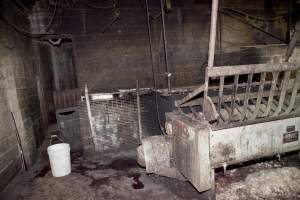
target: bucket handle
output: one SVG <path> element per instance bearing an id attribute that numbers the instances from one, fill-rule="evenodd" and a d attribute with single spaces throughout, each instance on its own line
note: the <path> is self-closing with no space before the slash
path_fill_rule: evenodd
<path id="1" fill-rule="evenodd" d="M 52 142 L 53 138 L 56 138 L 63 143 L 64 141 L 57 135 L 51 135 L 50 141 L 50 145 L 52 145 Z"/>

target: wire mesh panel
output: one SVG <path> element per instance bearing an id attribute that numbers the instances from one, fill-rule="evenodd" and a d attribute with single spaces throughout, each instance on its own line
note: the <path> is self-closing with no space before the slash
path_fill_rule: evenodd
<path id="1" fill-rule="evenodd" d="M 116 151 L 134 149 L 140 144 L 139 126 L 141 126 L 141 137 L 148 135 L 153 135 L 158 133 L 157 117 L 155 114 L 154 106 L 155 101 L 153 99 L 151 94 L 144 94 L 140 96 L 141 124 L 138 123 L 138 109 L 136 92 L 124 95 L 115 95 L 112 99 L 106 100 L 94 100 L 90 98 L 91 115 L 92 127 L 95 133 L 95 137 L 93 139 L 87 113 L 86 102 L 82 100 L 80 107 L 80 120 L 81 138 L 83 145 L 85 151 L 94 151 L 98 152 L 109 151 Z"/>

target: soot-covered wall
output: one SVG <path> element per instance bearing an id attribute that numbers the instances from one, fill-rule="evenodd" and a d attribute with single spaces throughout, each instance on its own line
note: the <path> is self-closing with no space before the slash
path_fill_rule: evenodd
<path id="1" fill-rule="evenodd" d="M 149 51 L 149 46 L 146 21 L 146 14 L 144 8 L 144 1 L 136 0 L 132 1 L 121 0 L 118 5 L 116 10 L 119 14 L 120 19 L 111 24 L 114 14 L 114 10 L 95 9 L 80 1 L 75 6 L 66 8 L 62 14 L 55 19 L 55 25 L 52 30 L 56 33 L 67 33 L 72 34 L 75 52 L 76 70 L 79 88 L 83 88 L 86 82 L 92 92 L 112 91 L 122 88 L 135 88 L 137 79 L 140 83 L 140 87 L 153 87 L 153 79 Z M 203 82 L 205 64 L 207 57 L 210 21 L 211 1 L 207 0 L 175 0 L 171 1 L 172 9 L 165 15 L 166 23 L 169 71 L 172 75 L 171 80 L 172 87 L 177 87 L 195 85 Z M 254 0 L 250 1 L 230 0 L 220 0 L 220 10 L 217 39 L 216 64 L 236 64 L 241 60 L 235 51 L 240 51 L 240 46 L 253 45 L 274 44 L 283 42 L 238 20 L 221 11 L 223 9 L 233 9 L 257 16 L 268 18 L 287 13 L 288 7 L 287 1 Z M 160 11 L 159 0 L 149 0 L 151 15 L 158 18 L 151 21 L 151 31 L 153 39 L 154 67 L 154 72 L 158 87 L 167 87 L 162 35 L 161 18 L 157 15 Z M 278 20 L 254 20 L 255 25 L 280 38 L 284 41 L 286 37 L 286 29 L 287 25 L 286 16 Z M 88 2 L 94 5 L 101 5 L 98 1 L 89 0 Z M 102 1 L 103 5 L 112 1 Z M 235 60 L 238 56 L 239 60 Z"/>
<path id="2" fill-rule="evenodd" d="M 5 16 L 5 20 L 0 20 L 0 128 L 1 126 L 0 136 L 0 191 L 18 171 L 21 167 L 20 151 L 18 145 L 17 134 L 19 135 L 22 148 L 27 166 L 33 164 L 37 157 L 37 147 L 41 144 L 44 137 L 43 132 L 43 126 L 41 113 L 37 80 L 38 73 L 36 59 L 34 55 L 34 49 L 33 42 L 30 38 L 23 35 L 16 31 L 8 22 L 17 26 L 26 28 L 30 30 L 29 22 L 27 18 L 16 14 L 14 7 L 9 4 L 2 4 L 1 1 L 0 6 L 1 16 Z"/>

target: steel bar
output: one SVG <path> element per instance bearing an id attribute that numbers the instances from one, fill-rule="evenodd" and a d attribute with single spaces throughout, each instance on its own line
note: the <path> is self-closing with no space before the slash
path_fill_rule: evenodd
<path id="1" fill-rule="evenodd" d="M 248 106 L 250 93 L 251 92 L 251 88 L 252 84 L 253 74 L 251 73 L 252 74 L 248 74 L 247 84 L 245 96 L 244 105 L 244 113 L 241 119 L 241 120 L 245 120 L 244 119 L 246 116 L 246 111 Z"/>
<path id="2" fill-rule="evenodd" d="M 284 114 L 288 114 L 293 110 L 297 94 L 300 87 L 300 70 L 298 70 L 296 76 L 294 83 L 294 87 L 292 93 L 291 99 L 288 107 Z"/>
<path id="3" fill-rule="evenodd" d="M 237 75 L 254 73 L 271 72 L 281 71 L 294 70 L 300 69 L 300 66 L 297 66 L 291 63 L 269 63 L 267 64 L 258 64 L 242 65 L 226 66 L 222 66 L 218 67 L 208 68 L 208 76 L 210 77 L 229 76 Z"/>
<path id="4" fill-rule="evenodd" d="M 213 68 L 214 64 L 215 45 L 216 41 L 217 24 L 218 8 L 218 0 L 212 0 L 211 16 L 210 35 L 209 44 L 208 61 L 208 65 L 205 70 L 205 75 L 204 94 L 204 102 L 206 102 L 208 95 L 207 97 L 208 91 L 209 77 L 208 72 L 208 68 Z M 203 110 L 205 110 L 205 106 L 203 106 Z"/>
<path id="5" fill-rule="evenodd" d="M 225 77 L 223 76 L 220 77 L 219 90 L 219 95 L 218 110 L 219 114 L 221 109 L 223 101 L 223 96 L 224 82 Z"/>
<path id="6" fill-rule="evenodd" d="M 233 93 L 232 92 L 231 107 L 230 120 L 231 122 L 234 113 L 235 105 L 237 91 L 238 89 L 239 75 L 235 75 L 234 78 Z"/>
<path id="7" fill-rule="evenodd" d="M 136 99 L 137 103 L 137 107 L 138 121 L 138 128 L 140 143 L 142 143 L 143 135 L 142 129 L 141 114 L 141 108 L 140 99 L 139 86 L 139 82 L 137 79 L 136 83 L 136 87 L 137 87 L 136 91 L 137 101 Z"/>
<path id="8" fill-rule="evenodd" d="M 85 98 L 87 110 L 88 118 L 91 131 L 91 133 L 95 149 L 96 149 L 96 145 L 97 143 L 96 138 L 96 134 L 94 129 L 92 116 L 91 111 L 90 102 L 89 97 L 87 84 L 85 84 Z"/>
<path id="9" fill-rule="evenodd" d="M 272 74 L 273 78 L 272 79 L 272 84 L 270 94 L 268 99 L 267 108 L 264 114 L 265 117 L 269 115 L 271 107 L 272 103 L 273 105 L 273 100 L 276 88 L 277 82 L 279 76 L 279 72 L 275 72 L 273 73 Z"/>
<path id="10" fill-rule="evenodd" d="M 256 119 L 257 116 L 260 110 L 261 106 L 261 102 L 263 95 L 264 86 L 266 75 L 265 71 L 264 73 L 261 73 L 260 76 L 261 76 L 260 79 L 260 85 L 258 93 L 258 95 L 256 103 L 255 110 L 251 118 L 252 119 Z"/>
<path id="11" fill-rule="evenodd" d="M 18 149 L 20 153 L 20 159 L 22 163 L 22 167 L 26 172 L 28 169 L 28 168 L 25 157 L 24 152 L 24 151 L 21 140 L 18 128 L 17 127 L 16 121 L 13 113 L 11 112 L 12 119 L 16 130 L 15 131 L 16 137 L 17 139 Z"/>
<path id="12" fill-rule="evenodd" d="M 279 115 L 280 111 L 281 113 L 282 108 L 285 98 L 287 92 L 288 84 L 291 73 L 291 71 L 285 71 L 284 74 L 284 80 L 282 82 L 281 86 L 281 90 L 279 102 L 277 109 L 274 113 L 273 115 L 275 116 Z"/>
<path id="13" fill-rule="evenodd" d="M 215 47 L 216 39 L 217 26 L 218 8 L 218 0 L 214 0 L 212 1 L 211 16 L 210 34 L 209 44 L 208 61 L 208 66 L 209 68 L 214 66 Z"/>

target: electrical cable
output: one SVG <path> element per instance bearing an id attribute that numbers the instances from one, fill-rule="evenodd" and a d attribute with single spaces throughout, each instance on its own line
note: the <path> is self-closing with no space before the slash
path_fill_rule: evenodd
<path id="1" fill-rule="evenodd" d="M 156 110 L 157 118 L 159 126 L 160 129 L 163 135 L 166 135 L 165 130 L 161 123 L 160 116 L 158 101 L 157 86 L 155 75 L 154 64 L 153 47 L 152 42 L 151 27 L 150 23 L 150 19 L 149 15 L 150 15 L 149 11 L 148 0 L 145 0 L 146 5 L 147 23 L 148 35 L 149 47 L 150 55 L 152 74 L 153 82 L 155 93 L 155 98 Z"/>
<path id="2" fill-rule="evenodd" d="M 41 37 L 48 33 L 52 25 L 57 12 L 57 7 L 58 9 L 57 2 L 60 0 L 56 0 L 56 4 L 54 6 L 54 10 L 52 15 L 49 21 L 46 26 L 45 31 L 44 33 L 35 33 L 25 30 L 24 29 L 19 27 L 11 22 L 7 17 L 6 18 L 2 12 L 0 12 L 0 14 L 1 16 L 4 21 L 18 32 L 26 36 L 26 37 L 35 38 Z"/>
<path id="3" fill-rule="evenodd" d="M 113 5 L 105 6 L 98 6 L 91 3 L 86 0 L 82 0 L 83 4 L 84 4 L 89 7 L 93 9 L 115 9 L 116 6 L 119 2 L 119 0 L 115 0 L 112 4 Z"/>
<path id="4" fill-rule="evenodd" d="M 105 33 L 113 24 L 119 20 L 120 20 L 119 14 L 116 14 L 110 23 L 107 24 L 101 31 L 101 33 Z"/>
<path id="5" fill-rule="evenodd" d="M 145 6 L 142 1 L 143 0 L 138 0 L 139 4 L 141 9 L 147 13 L 148 12 L 149 14 L 147 14 L 149 17 L 150 18 L 153 20 L 154 20 L 158 19 L 161 15 L 163 13 L 160 12 L 154 15 L 151 14 L 149 10 L 149 6 L 150 5 Z M 148 10 L 147 12 L 147 6 L 148 6 Z"/>
<path id="6" fill-rule="evenodd" d="M 114 5 L 115 7 L 114 6 L 115 11 L 114 9 L 114 14 L 113 18 L 108 24 L 103 27 L 105 28 L 102 28 L 100 32 L 103 33 L 104 33 L 115 23 L 119 20 L 121 20 L 120 14 L 120 10 L 119 6 L 117 9 L 117 7 L 119 4 L 119 0 L 115 2 L 117 2 L 118 3 Z"/>

